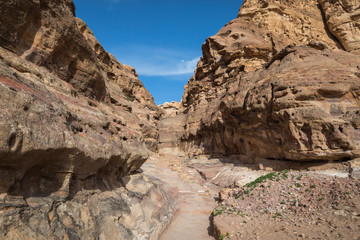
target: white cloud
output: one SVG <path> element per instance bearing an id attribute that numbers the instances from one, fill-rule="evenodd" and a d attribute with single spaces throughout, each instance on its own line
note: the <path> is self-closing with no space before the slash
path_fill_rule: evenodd
<path id="1" fill-rule="evenodd" d="M 118 60 L 124 64 L 134 67 L 139 75 L 148 76 L 161 76 L 188 75 L 193 73 L 196 67 L 198 61 L 201 57 L 193 57 L 199 54 L 189 52 L 185 50 L 183 51 L 178 50 L 155 47 L 147 46 L 130 46 L 123 49 L 118 49 L 117 51 L 113 51 Z"/>
<path id="2" fill-rule="evenodd" d="M 133 67 L 135 67 L 137 72 L 141 75 L 148 76 L 162 76 L 177 75 L 181 75 L 193 73 L 196 67 L 197 63 L 200 58 L 201 57 L 196 57 L 196 58 L 189 60 L 181 60 L 176 63 L 173 61 L 166 63 L 167 62 L 161 63 L 156 63 L 152 64 L 146 63 L 139 63 L 135 65 L 138 65 Z"/>

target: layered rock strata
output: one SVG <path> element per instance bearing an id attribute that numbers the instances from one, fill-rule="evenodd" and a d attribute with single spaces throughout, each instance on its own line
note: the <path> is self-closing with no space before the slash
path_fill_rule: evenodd
<path id="1" fill-rule="evenodd" d="M 295 1 L 258 1 L 246 0 L 242 6 L 237 19 L 230 22 L 214 36 L 207 39 L 203 47 L 203 56 L 200 60 L 194 75 L 185 87 L 182 103 L 182 110 L 185 114 L 185 133 L 182 137 L 182 148 L 191 155 L 207 154 L 214 155 L 240 154 L 246 156 L 250 159 L 263 158 L 307 161 L 308 160 L 320 160 L 331 161 L 352 159 L 360 156 L 360 58 L 358 51 L 360 21 L 358 17 L 360 8 L 359 1 L 329 1 L 325 0 Z"/>
<path id="2" fill-rule="evenodd" d="M 171 199 L 160 183 L 138 174 L 127 176 L 136 172 L 149 156 L 150 150 L 157 151 L 158 131 L 155 122 L 160 116 L 160 109 L 155 105 L 151 96 L 137 77 L 135 70 L 118 62 L 114 57 L 105 51 L 85 24 L 75 17 L 75 8 L 72 0 L 52 0 L 46 1 L 17 0 L 0 2 L 0 197 L 0 239 L 112 239 L 116 238 L 129 239 L 155 238 L 170 220 L 172 213 Z"/>

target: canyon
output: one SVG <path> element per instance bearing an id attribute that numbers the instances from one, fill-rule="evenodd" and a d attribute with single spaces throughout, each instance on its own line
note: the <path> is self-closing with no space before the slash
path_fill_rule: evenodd
<path id="1" fill-rule="evenodd" d="M 203 54 L 192 77 L 186 85 L 182 100 L 157 106 L 134 69 L 121 63 L 103 48 L 85 22 L 75 16 L 75 7 L 72 0 L 12 0 L 0 2 L 0 219 L 0 239 L 255 239 L 269 238 L 356 239 L 360 236 L 360 6 L 359 0 L 245 0 L 236 19 L 229 22 L 215 35 L 208 38 L 202 47 Z"/>

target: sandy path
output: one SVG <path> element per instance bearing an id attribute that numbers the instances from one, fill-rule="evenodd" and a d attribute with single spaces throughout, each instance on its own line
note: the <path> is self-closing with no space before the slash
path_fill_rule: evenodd
<path id="1" fill-rule="evenodd" d="M 144 164 L 142 168 L 145 174 L 157 177 L 168 184 L 173 188 L 178 189 L 178 195 L 179 209 L 175 217 L 170 225 L 160 238 L 162 240 L 175 240 L 196 239 L 200 240 L 215 239 L 209 235 L 210 220 L 209 219 L 210 215 L 216 204 L 214 197 L 217 197 L 218 189 L 214 185 L 204 182 L 199 174 L 195 169 L 189 168 L 183 165 L 183 159 L 169 155 L 158 157 L 153 157 Z"/>

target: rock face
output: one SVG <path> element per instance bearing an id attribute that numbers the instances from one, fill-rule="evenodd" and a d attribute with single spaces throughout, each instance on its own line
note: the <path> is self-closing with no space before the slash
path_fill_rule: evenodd
<path id="1" fill-rule="evenodd" d="M 180 147 L 180 140 L 184 133 L 184 125 L 185 115 L 180 110 L 180 103 L 174 101 L 170 103 L 166 102 L 158 106 L 163 110 L 162 115 L 160 119 L 157 124 L 159 131 L 159 154 L 167 154 L 179 156 L 184 156 L 184 153 Z"/>
<path id="2" fill-rule="evenodd" d="M 154 99 L 138 78 L 138 75 L 132 67 L 119 63 L 114 56 L 105 51 L 86 24 L 81 19 L 76 18 L 78 28 L 82 33 L 96 55 L 98 60 L 100 63 L 103 70 L 106 74 L 109 80 L 108 90 L 110 93 L 110 103 L 116 106 L 120 106 L 128 109 L 139 117 L 141 130 L 147 148 L 155 152 L 157 149 L 159 135 L 156 126 L 156 122 L 159 118 L 162 112 L 162 110 L 154 103 Z M 119 99 L 117 96 L 120 88 L 123 96 Z M 135 101 L 135 105 L 131 103 Z M 124 103 L 124 98 L 127 100 Z"/>
<path id="3" fill-rule="evenodd" d="M 319 3 L 328 28 L 332 35 L 336 37 L 342 45 L 344 49 L 348 51 L 356 54 L 360 54 L 360 41 L 359 37 L 360 33 L 360 2 L 356 0 L 344 0 L 335 2 L 333 1 L 320 0 Z"/>
<path id="4" fill-rule="evenodd" d="M 127 175 L 136 171 L 149 156 L 150 150 L 157 151 L 158 133 L 155 121 L 160 115 L 160 109 L 155 105 L 151 96 L 137 77 L 135 70 L 118 62 L 114 57 L 105 51 L 85 24 L 80 20 L 75 18 L 75 8 L 71 0 L 50 0 L 46 1 L 24 0 L 0 1 L 0 207 L 0 239 L 110 239 L 119 238 L 126 239 L 155 238 L 170 220 L 172 213 L 171 199 L 166 196 L 166 191 L 154 180 L 150 180 L 140 174 Z"/>
<path id="5" fill-rule="evenodd" d="M 199 62 L 195 73 L 186 86 L 182 101 L 182 110 L 185 114 L 185 133 L 182 137 L 182 148 L 191 155 L 207 154 L 214 155 L 240 154 L 252 159 L 260 158 L 296 160 L 341 160 L 357 158 L 360 154 L 360 69 L 359 42 L 360 36 L 359 1 L 349 1 L 312 0 L 308 1 L 282 1 L 272 0 L 260 1 L 246 0 L 242 6 L 237 19 L 230 22 L 214 36 L 207 39 L 203 47 L 203 56 Z"/>
<path id="6" fill-rule="evenodd" d="M 180 104 L 180 102 L 176 102 L 174 101 L 170 103 L 169 102 L 165 102 L 164 104 L 158 106 L 163 110 L 163 114 L 162 116 L 163 120 L 165 118 L 172 117 L 176 116 L 179 112 Z"/>

